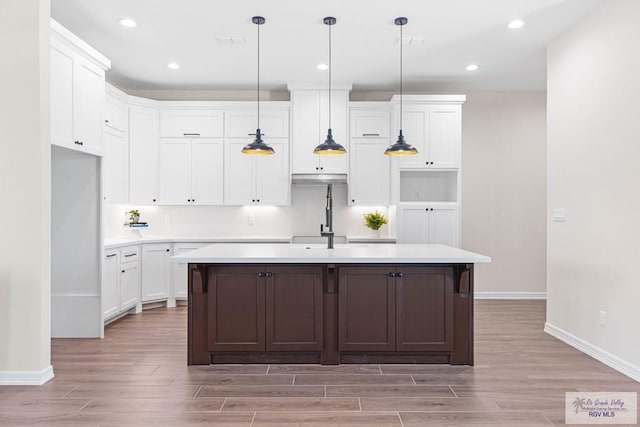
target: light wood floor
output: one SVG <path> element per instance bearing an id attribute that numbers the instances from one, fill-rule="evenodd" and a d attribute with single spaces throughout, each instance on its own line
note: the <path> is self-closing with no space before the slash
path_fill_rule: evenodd
<path id="1" fill-rule="evenodd" d="M 0 425 L 58 425 L 119 426 L 123 425 L 176 426 L 208 425 L 221 426 L 418 426 L 433 425 L 538 426 L 564 423 L 564 392 L 569 391 L 640 391 L 640 384 L 626 377 L 542 332 L 545 304 L 540 301 L 477 301 L 476 306 L 476 367 L 458 367 L 435 365 L 345 365 L 334 367 L 311 365 L 225 365 L 202 367 L 186 367 L 186 307 L 148 310 L 139 315 L 130 316 L 108 328 L 104 340 L 53 339 L 52 356 L 56 378 L 42 387 L 0 387 Z"/>

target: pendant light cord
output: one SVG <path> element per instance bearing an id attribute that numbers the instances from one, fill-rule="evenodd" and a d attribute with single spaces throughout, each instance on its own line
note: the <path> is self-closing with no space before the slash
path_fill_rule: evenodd
<path id="1" fill-rule="evenodd" d="M 328 95 L 329 107 L 328 128 L 331 129 L 331 81 L 332 73 L 331 75 L 332 67 L 332 50 L 331 52 L 332 44 L 331 29 L 332 25 L 330 23 L 329 28 L 329 74 L 328 72 L 329 78 L 329 93 Z"/>
<path id="2" fill-rule="evenodd" d="M 400 131 L 402 131 L 402 122 L 403 100 L 403 26 L 405 25 L 400 25 L 400 121 L 399 119 L 400 127 Z"/>
<path id="3" fill-rule="evenodd" d="M 260 25 L 257 25 L 257 34 L 258 38 L 257 45 L 258 50 L 257 55 L 257 129 L 260 129 Z"/>

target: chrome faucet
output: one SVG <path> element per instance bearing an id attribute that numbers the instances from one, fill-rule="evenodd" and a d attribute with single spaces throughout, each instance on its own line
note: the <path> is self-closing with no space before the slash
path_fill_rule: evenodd
<path id="1" fill-rule="evenodd" d="M 326 218 L 326 223 L 323 227 L 323 224 L 320 225 L 320 233 L 322 237 L 328 237 L 328 244 L 327 249 L 334 249 L 334 240 L 333 221 L 332 217 L 333 212 L 332 205 L 332 185 L 330 182 L 327 187 L 326 206 L 325 210 Z M 329 231 L 324 231 L 325 227 Z"/>

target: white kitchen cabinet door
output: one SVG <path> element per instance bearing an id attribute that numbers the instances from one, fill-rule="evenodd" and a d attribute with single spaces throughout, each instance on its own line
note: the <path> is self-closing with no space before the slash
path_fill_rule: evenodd
<path id="1" fill-rule="evenodd" d="M 398 208 L 398 243 L 441 244 L 457 247 L 459 246 L 459 231 L 458 210 L 457 206 L 435 206 L 421 205 L 419 206 L 402 206 Z"/>
<path id="2" fill-rule="evenodd" d="M 104 198 L 107 203 L 127 204 L 129 199 L 129 145 L 125 134 L 108 128 L 104 133 L 104 153 L 103 157 L 104 183 Z"/>
<path id="3" fill-rule="evenodd" d="M 230 110 L 225 112 L 225 137 L 230 138 L 252 138 L 256 130 L 257 122 L 257 110 Z M 261 108 L 260 117 L 260 128 L 266 139 L 277 138 L 287 138 L 289 135 L 289 113 L 288 109 L 276 110 Z"/>
<path id="4" fill-rule="evenodd" d="M 158 130 L 158 112 L 153 109 L 143 107 L 131 106 L 129 110 L 129 186 L 129 193 L 130 203 L 136 205 L 151 205 L 158 204 L 160 184 L 160 144 Z"/>
<path id="5" fill-rule="evenodd" d="M 328 92 L 319 90 L 295 90 L 291 92 L 292 124 L 291 144 L 292 156 L 292 173 L 299 174 L 307 174 L 330 173 L 346 174 L 348 167 L 348 154 L 342 155 L 319 155 L 312 153 L 315 147 L 326 140 L 329 123 L 329 118 Z M 348 91 L 344 90 L 332 91 L 331 98 L 331 120 L 332 132 L 334 140 L 345 147 L 348 145 L 347 137 L 348 107 Z"/>
<path id="6" fill-rule="evenodd" d="M 119 267 L 118 250 L 115 251 L 106 251 L 103 266 L 102 289 L 102 299 L 103 319 L 107 319 L 119 313 L 120 305 L 120 272 Z"/>
<path id="7" fill-rule="evenodd" d="M 429 233 L 428 208 L 424 207 L 398 207 L 398 243 L 409 244 L 420 244 L 429 243 Z"/>
<path id="8" fill-rule="evenodd" d="M 349 205 L 370 205 L 377 206 L 389 204 L 390 196 L 390 157 L 383 154 L 388 145 L 388 140 L 384 139 L 353 138 L 349 147 L 350 152 L 349 189 Z"/>
<path id="9" fill-rule="evenodd" d="M 459 223 L 457 214 L 458 210 L 456 207 L 432 207 L 429 212 L 429 243 L 437 243 L 455 247 L 459 247 L 459 240 L 458 235 Z"/>
<path id="10" fill-rule="evenodd" d="M 127 133 L 128 127 L 128 106 L 113 96 L 107 94 L 105 101 L 105 107 L 104 122 L 106 127 L 123 133 Z"/>
<path id="11" fill-rule="evenodd" d="M 290 201 L 290 182 L 288 150 L 288 141 L 284 139 L 269 139 L 264 141 L 275 149 L 275 154 L 271 155 L 258 156 L 242 154 L 241 150 L 250 141 L 244 140 L 228 139 L 225 154 L 225 205 L 288 205 Z"/>
<path id="12" fill-rule="evenodd" d="M 397 157 L 397 161 L 400 166 L 406 168 L 424 168 L 429 167 L 429 107 L 420 105 L 409 105 L 403 107 L 402 120 L 403 133 L 405 142 L 415 147 L 418 151 L 417 155 Z M 395 131 L 391 138 L 391 143 L 395 143 L 397 139 L 399 130 L 399 107 L 394 108 L 395 124 Z"/>
<path id="13" fill-rule="evenodd" d="M 74 143 L 73 116 L 73 73 L 74 53 L 69 49 L 52 39 L 50 54 L 51 82 L 50 88 L 51 92 L 50 98 L 51 130 L 51 143 L 54 145 L 75 149 Z"/>
<path id="14" fill-rule="evenodd" d="M 161 173 L 160 182 L 160 202 L 164 205 L 186 205 L 191 204 L 191 140 L 178 138 L 161 138 L 161 150 L 160 169 Z"/>
<path id="15" fill-rule="evenodd" d="M 224 183 L 224 177 L 223 166 L 224 162 L 223 149 L 223 138 L 200 138 L 198 139 L 193 139 L 191 144 L 191 165 L 192 175 L 191 196 L 192 204 L 203 205 L 219 205 L 223 204 Z"/>
<path id="16" fill-rule="evenodd" d="M 223 111 L 207 110 L 168 110 L 160 112 L 160 137 L 192 137 L 196 136 L 203 137 L 222 137 L 224 133 Z"/>
<path id="17" fill-rule="evenodd" d="M 140 288 L 140 277 L 139 262 L 128 262 L 130 263 L 120 264 L 120 311 L 123 312 L 136 306 L 139 302 Z"/>
<path id="18" fill-rule="evenodd" d="M 350 120 L 351 129 L 350 134 L 350 138 L 389 138 L 390 120 L 390 112 L 386 110 L 362 109 L 351 109 Z"/>
<path id="19" fill-rule="evenodd" d="M 73 91 L 74 117 L 74 137 L 79 143 L 81 150 L 89 153 L 98 155 L 102 154 L 103 143 L 102 142 L 104 118 L 105 87 L 104 72 L 100 68 L 81 58 L 77 58 L 74 62 L 74 87 Z"/>
<path id="20" fill-rule="evenodd" d="M 320 132 L 318 144 L 325 141 L 330 121 L 334 141 L 348 149 L 348 91 L 332 91 L 331 96 L 331 117 L 329 121 L 329 98 L 328 91 L 324 91 L 320 93 Z M 320 173 L 343 174 L 347 174 L 348 170 L 348 163 L 349 153 L 341 155 L 313 155 L 318 158 L 320 169 Z M 315 147 L 313 145 L 311 152 Z"/>
<path id="21" fill-rule="evenodd" d="M 141 290 L 141 296 L 142 302 L 156 301 L 168 298 L 169 292 L 170 270 L 170 266 L 171 248 L 169 244 L 148 244 L 142 246 Z"/>
<path id="22" fill-rule="evenodd" d="M 52 40 L 50 52 L 51 104 L 51 142 L 55 145 L 75 149 L 96 155 L 102 155 L 102 145 L 103 117 L 105 93 L 104 70 L 94 65 L 56 40 Z"/>
<path id="23" fill-rule="evenodd" d="M 291 144 L 292 156 L 292 173 L 296 174 L 313 173 L 318 173 L 319 163 L 318 155 L 313 154 L 313 150 L 320 142 L 320 96 L 319 91 L 291 91 L 291 106 L 292 110 L 291 114 L 292 126 Z"/>
<path id="24" fill-rule="evenodd" d="M 188 298 L 188 264 L 184 263 L 172 263 L 173 275 L 173 295 L 175 299 L 184 300 Z M 173 248 L 173 252 L 175 256 L 180 255 L 205 246 L 210 243 L 176 243 Z"/>
<path id="25" fill-rule="evenodd" d="M 224 178 L 224 201 L 225 205 L 248 205 L 255 204 L 256 196 L 255 184 L 256 180 L 256 156 L 244 154 L 241 151 L 244 146 L 251 142 L 248 138 L 241 139 L 227 139 L 225 149 Z"/>
<path id="26" fill-rule="evenodd" d="M 256 156 L 256 172 L 255 193 L 257 204 L 262 205 L 286 205 L 290 204 L 290 179 L 288 149 L 288 140 L 282 140 L 270 139 L 267 141 L 274 149 L 276 154 L 264 156 Z"/>
<path id="27" fill-rule="evenodd" d="M 446 105 L 442 106 L 430 106 L 430 113 L 429 136 L 429 158 L 431 167 L 440 168 L 455 168 L 459 167 L 461 127 L 461 106 L 457 105 Z"/>

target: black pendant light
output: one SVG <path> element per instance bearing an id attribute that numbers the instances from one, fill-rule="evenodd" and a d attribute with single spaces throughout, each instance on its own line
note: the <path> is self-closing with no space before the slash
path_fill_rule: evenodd
<path id="1" fill-rule="evenodd" d="M 403 78 L 402 74 L 403 56 L 402 57 L 403 49 L 403 26 L 408 23 L 408 19 L 405 17 L 397 17 L 394 22 L 400 27 L 400 103 L 399 134 L 396 143 L 388 147 L 385 151 L 384 155 L 395 156 L 400 156 L 417 155 L 418 153 L 417 149 L 411 145 L 405 142 L 402 127 L 402 118 L 403 84 L 402 86 Z"/>
<path id="2" fill-rule="evenodd" d="M 323 155 L 335 155 L 346 154 L 346 149 L 341 145 L 334 141 L 331 126 L 331 73 L 332 69 L 331 56 L 331 27 L 336 24 L 336 17 L 324 17 L 324 24 L 329 27 L 329 69 L 328 67 L 329 75 L 329 115 L 328 120 L 329 124 L 328 128 L 327 137 L 325 141 L 314 149 L 314 154 Z"/>
<path id="3" fill-rule="evenodd" d="M 270 146 L 263 142 L 260 127 L 260 26 L 265 23 L 265 18 L 260 16 L 252 16 L 252 22 L 257 25 L 258 38 L 257 73 L 257 127 L 254 141 L 242 148 L 242 153 L 254 155 L 270 155 L 275 154 L 274 149 Z"/>

